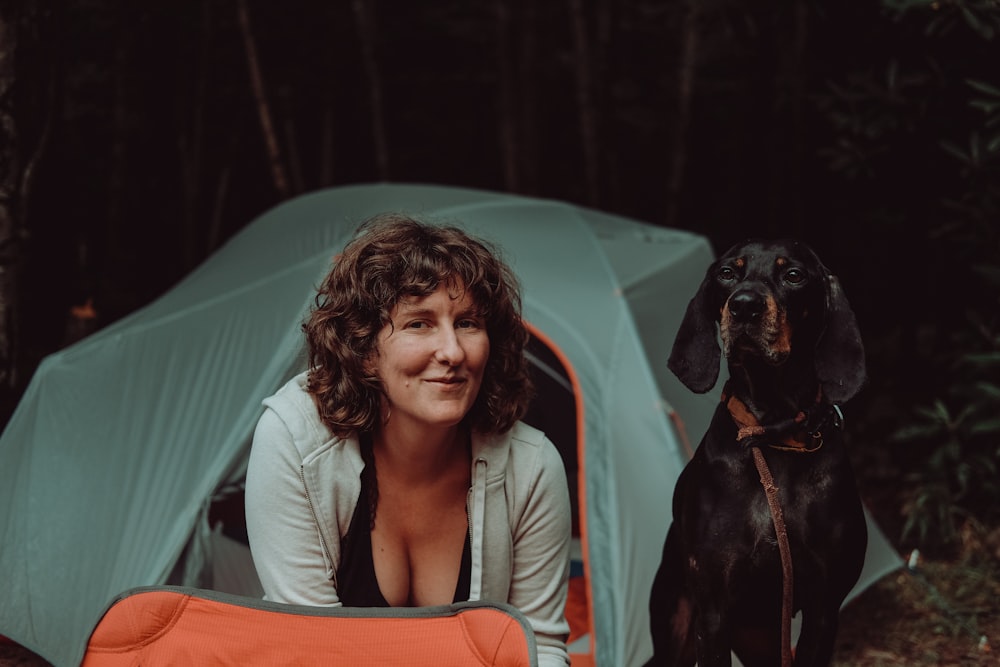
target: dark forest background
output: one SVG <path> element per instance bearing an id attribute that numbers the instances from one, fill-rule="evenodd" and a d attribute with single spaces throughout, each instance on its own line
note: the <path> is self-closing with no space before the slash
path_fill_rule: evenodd
<path id="1" fill-rule="evenodd" d="M 1000 4 L 995 0 L 499 0 L 351 1 L 0 0 L 0 363 L 4 421 L 41 357 L 154 300 L 249 221 L 289 196 L 326 186 L 373 181 L 429 182 L 500 190 L 560 199 L 704 234 L 719 252 L 746 236 L 796 236 L 810 243 L 840 277 L 859 317 L 869 351 L 871 382 L 847 410 L 869 496 L 892 495 L 881 518 L 893 540 L 949 548 L 978 543 L 999 554 L 1000 442 Z"/>

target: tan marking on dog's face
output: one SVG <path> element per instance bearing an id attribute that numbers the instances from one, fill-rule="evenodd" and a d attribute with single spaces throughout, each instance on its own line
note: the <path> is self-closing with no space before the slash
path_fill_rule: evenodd
<path id="1" fill-rule="evenodd" d="M 765 299 L 765 310 L 758 322 L 743 324 L 733 320 L 727 300 L 722 309 L 720 319 L 720 335 L 722 340 L 724 356 L 733 359 L 733 355 L 746 354 L 746 349 L 741 350 L 738 344 L 743 340 L 749 340 L 753 348 L 761 358 L 773 364 L 780 364 L 790 355 L 792 331 L 785 311 L 780 308 L 774 296 L 769 294 Z"/>
<path id="2" fill-rule="evenodd" d="M 726 341 L 730 336 L 730 332 L 733 328 L 733 324 L 731 312 L 729 308 L 728 299 L 724 304 L 721 310 L 719 327 L 724 346 L 724 350 L 728 357 L 729 342 Z"/>
<path id="3" fill-rule="evenodd" d="M 745 258 L 741 257 L 740 258 L 736 258 L 733 263 L 736 268 L 742 269 L 746 266 L 746 262 Z"/>
<path id="4" fill-rule="evenodd" d="M 771 338 L 769 358 L 776 362 L 782 361 L 790 355 L 792 334 L 786 311 L 779 308 L 773 296 L 769 296 L 767 300 L 767 311 L 768 319 L 767 328 Z"/>
<path id="5" fill-rule="evenodd" d="M 779 363 L 788 357 L 791 351 L 791 332 L 786 312 L 780 308 L 774 296 L 769 294 L 765 299 L 766 307 L 762 320 L 758 337 L 764 357 L 772 363 Z"/>
<path id="6" fill-rule="evenodd" d="M 788 263 L 788 259 L 784 257 L 778 257 L 776 260 L 776 266 L 781 267 L 785 267 Z"/>

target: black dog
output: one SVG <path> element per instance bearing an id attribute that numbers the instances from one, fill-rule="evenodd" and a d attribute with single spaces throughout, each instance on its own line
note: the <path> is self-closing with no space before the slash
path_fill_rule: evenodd
<path id="1" fill-rule="evenodd" d="M 746 667 L 781 665 L 782 569 L 775 528 L 751 449 L 759 447 L 773 476 L 784 517 L 794 575 L 794 610 L 802 612 L 801 630 L 795 650 L 795 666 L 827 666 L 833 652 L 840 606 L 860 575 L 867 543 L 866 524 L 851 465 L 846 455 L 838 405 L 856 395 L 865 380 L 864 351 L 854 315 L 838 283 L 808 246 L 794 241 L 769 242 L 754 240 L 733 247 L 710 267 L 679 328 L 668 366 L 689 389 L 700 394 L 712 389 L 718 379 L 721 351 L 725 353 L 730 375 L 721 402 L 697 451 L 678 479 L 673 498 L 673 517 L 650 598 L 651 628 L 655 653 L 647 665 L 731 665 L 731 650 Z"/>

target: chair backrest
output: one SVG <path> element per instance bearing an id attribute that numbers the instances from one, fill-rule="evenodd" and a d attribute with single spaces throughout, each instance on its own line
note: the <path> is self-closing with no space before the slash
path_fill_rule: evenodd
<path id="1" fill-rule="evenodd" d="M 376 608 L 310 607 L 282 604 L 193 588 L 158 586 L 132 589 L 115 598 L 92 632 L 82 666 L 87 667 L 182 665 L 341 665 L 353 667 L 396 665 L 424 667 L 483 665 L 502 667 L 534 667 L 537 663 L 534 635 L 525 617 L 511 605 L 489 602 L 472 602 L 424 608 Z"/>

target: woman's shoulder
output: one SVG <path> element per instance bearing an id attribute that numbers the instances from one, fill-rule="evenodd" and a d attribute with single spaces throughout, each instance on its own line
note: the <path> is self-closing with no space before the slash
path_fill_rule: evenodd
<path id="1" fill-rule="evenodd" d="M 273 394 L 263 400 L 263 405 L 281 413 L 293 410 L 305 413 L 317 412 L 312 398 L 307 389 L 308 371 L 303 371 L 288 380 Z"/>
<path id="2" fill-rule="evenodd" d="M 302 372 L 289 380 L 273 394 L 262 401 L 265 411 L 261 418 L 262 422 L 278 422 L 287 432 L 304 460 L 319 449 L 341 442 L 330 431 L 322 421 L 312 396 L 307 389 L 308 372 Z"/>
<path id="3" fill-rule="evenodd" d="M 543 432 L 518 420 L 509 431 L 498 433 L 474 433 L 473 438 L 473 447 L 475 455 L 483 456 L 488 459 L 499 456 L 506 457 L 512 449 L 537 449 L 549 441 Z"/>
<path id="4" fill-rule="evenodd" d="M 517 422 L 510 430 L 504 433 L 486 436 L 480 444 L 480 451 L 476 454 L 490 461 L 492 465 L 507 469 L 511 468 L 523 471 L 536 470 L 540 467 L 546 467 L 556 461 L 561 459 L 557 449 L 544 432 L 523 422 Z"/>
<path id="5" fill-rule="evenodd" d="M 511 441 L 534 447 L 544 446 L 549 441 L 546 435 L 542 431 L 518 420 L 509 432 Z"/>
<path id="6" fill-rule="evenodd" d="M 322 426 L 318 411 L 312 397 L 306 389 L 307 373 L 303 372 L 289 380 L 273 394 L 264 399 L 262 403 L 265 409 L 272 412 L 292 430 L 309 429 L 314 426 Z"/>
<path id="7" fill-rule="evenodd" d="M 553 442 L 540 430 L 524 423 L 518 422 L 506 435 L 508 446 L 504 468 L 505 480 L 509 495 L 515 505 L 526 502 L 533 497 L 568 497 L 566 472 L 562 456 Z M 542 503 L 538 508 L 561 507 L 561 500 Z"/>

